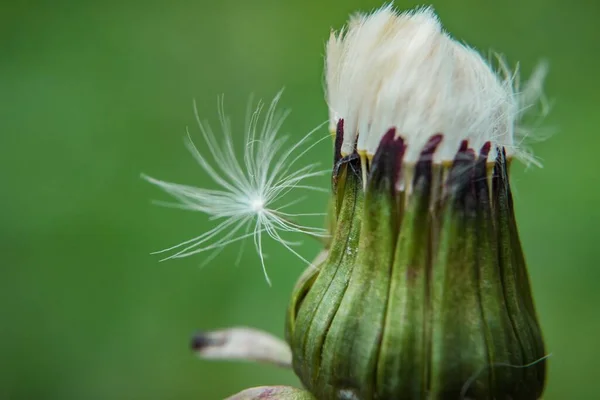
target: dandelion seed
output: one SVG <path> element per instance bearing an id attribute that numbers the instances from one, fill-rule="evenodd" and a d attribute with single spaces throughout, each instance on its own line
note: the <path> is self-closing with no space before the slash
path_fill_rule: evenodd
<path id="1" fill-rule="evenodd" d="M 280 129 L 289 112 L 279 112 L 276 107 L 283 92 L 279 92 L 272 101 L 263 116 L 264 103 L 260 102 L 255 110 L 249 114 L 245 125 L 243 159 L 239 159 L 235 151 L 231 122 L 224 112 L 223 97 L 219 97 L 218 108 L 222 140 L 218 141 L 214 132 L 208 123 L 200 120 L 195 102 L 196 117 L 203 141 L 204 155 L 195 144 L 188 130 L 186 146 L 202 169 L 217 185 L 218 189 L 201 188 L 168 182 L 142 175 L 144 179 L 159 187 L 175 199 L 177 203 L 160 203 L 168 206 L 205 213 L 213 220 L 220 221 L 216 226 L 196 237 L 160 251 L 154 254 L 169 253 L 163 260 L 185 257 L 213 250 L 207 261 L 211 260 L 228 245 L 252 238 L 261 263 L 266 280 L 271 284 L 266 270 L 263 240 L 264 233 L 308 264 L 307 260 L 294 249 L 301 242 L 293 242 L 282 237 L 289 233 L 299 233 L 319 238 L 326 237 L 328 232 L 324 228 L 302 225 L 293 221 L 297 217 L 326 215 L 315 213 L 289 213 L 284 210 L 297 203 L 297 199 L 282 204 L 296 189 L 328 192 L 322 188 L 304 183 L 308 179 L 330 174 L 331 170 L 317 170 L 318 162 L 300 166 L 300 159 L 322 141 L 328 139 L 327 135 L 312 142 L 309 141 L 325 123 L 315 128 L 296 143 L 288 146 L 289 138 L 280 134 Z"/>

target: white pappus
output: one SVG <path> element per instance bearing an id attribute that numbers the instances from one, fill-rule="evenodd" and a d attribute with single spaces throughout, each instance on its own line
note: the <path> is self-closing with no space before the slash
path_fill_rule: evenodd
<path id="1" fill-rule="evenodd" d="M 352 17 L 345 28 L 338 32 L 332 31 L 326 47 L 325 85 L 330 117 L 330 131 L 335 131 L 339 121 L 343 119 L 343 142 L 341 148 L 342 156 L 357 150 L 363 164 L 363 172 L 367 171 L 366 164 L 374 155 L 384 134 L 393 126 L 408 146 L 404 161 L 410 164 L 416 162 L 424 145 L 433 134 L 443 134 L 443 141 L 433 158 L 435 163 L 451 162 L 462 140 L 468 140 L 470 146 L 478 150 L 486 142 L 491 142 L 490 163 L 496 155 L 495 148 L 505 147 L 509 157 L 515 156 L 529 163 L 538 163 L 521 143 L 530 132 L 520 121 L 543 97 L 542 84 L 547 71 L 547 64 L 540 64 L 526 84 L 520 85 L 518 71 L 511 71 L 502 58 L 498 56 L 499 72 L 475 50 L 456 40 L 445 31 L 432 7 L 424 7 L 399 13 L 391 3 L 371 13 L 357 14 Z"/>
<path id="2" fill-rule="evenodd" d="M 250 101 L 245 125 L 243 158 L 237 156 L 233 140 L 231 121 L 224 113 L 223 96 L 219 98 L 218 107 L 222 140 L 217 138 L 209 124 L 199 118 L 195 102 L 194 108 L 203 141 L 204 155 L 193 142 L 189 130 L 186 140 L 186 146 L 207 176 L 219 187 L 215 189 L 201 188 L 168 182 L 142 175 L 147 181 L 159 187 L 179 202 L 160 204 L 205 213 L 213 220 L 219 221 L 214 227 L 198 236 L 155 253 L 170 253 L 164 260 L 185 257 L 195 254 L 210 251 L 214 251 L 203 263 L 210 261 L 229 244 L 252 238 L 263 268 L 266 280 L 270 284 L 265 265 L 265 255 L 263 249 L 263 234 L 266 234 L 308 264 L 311 264 L 292 247 L 298 244 L 282 237 L 286 233 L 299 233 L 317 237 L 327 237 L 327 230 L 320 227 L 305 226 L 293 221 L 294 217 L 309 216 L 324 216 L 324 213 L 297 214 L 288 212 L 287 208 L 304 199 L 298 196 L 286 202 L 295 189 L 329 192 L 328 190 L 307 184 L 307 179 L 330 173 L 332 170 L 317 170 L 318 163 L 299 166 L 299 162 L 304 155 L 320 142 L 329 138 L 327 134 L 315 141 L 308 141 L 325 123 L 321 124 L 292 145 L 288 145 L 290 137 L 280 134 L 280 129 L 289 112 L 276 110 L 282 94 L 281 90 L 272 101 L 262 117 L 264 105 L 261 101 L 253 112 Z"/>

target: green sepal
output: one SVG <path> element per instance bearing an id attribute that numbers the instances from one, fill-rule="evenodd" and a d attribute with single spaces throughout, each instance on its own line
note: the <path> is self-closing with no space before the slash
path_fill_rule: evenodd
<path id="1" fill-rule="evenodd" d="M 342 394 L 349 398 L 372 399 L 375 389 L 375 371 L 380 349 L 380 344 L 388 297 L 390 275 L 398 226 L 398 213 L 395 192 L 395 177 L 398 172 L 398 147 L 403 148 L 400 142 L 400 146 L 391 144 L 373 160 L 372 167 L 365 193 L 364 210 L 357 258 L 340 305 L 328 329 L 326 338 L 322 350 L 322 363 L 315 393 L 319 398 L 328 399 L 341 398 Z"/>
<path id="2" fill-rule="evenodd" d="M 428 369 L 429 302 L 428 298 L 431 251 L 429 243 L 431 226 L 431 216 L 429 211 L 431 192 L 431 162 L 426 165 L 417 167 L 410 197 L 400 196 L 404 204 L 400 228 L 396 243 L 387 302 L 387 310 L 378 361 L 376 383 L 377 391 L 376 398 L 385 398 L 412 399 L 425 397 L 427 390 Z"/>
<path id="3" fill-rule="evenodd" d="M 489 364 L 478 285 L 478 277 L 476 261 L 476 221 L 473 203 L 475 202 L 469 190 L 469 165 L 473 160 L 456 160 L 449 174 L 447 185 L 448 189 L 441 209 L 439 239 L 439 245 L 433 261 L 431 302 L 432 312 L 431 362 L 429 387 L 433 398 L 458 398 L 464 387 L 482 367 Z M 484 369 L 471 383 L 465 392 L 466 398 L 486 399 L 489 386 L 488 372 Z"/>
<path id="4" fill-rule="evenodd" d="M 351 164 L 341 167 L 340 174 L 344 184 L 340 187 L 346 192 L 341 203 L 335 231 L 328 257 L 320 266 L 318 275 L 311 286 L 310 291 L 303 300 L 297 311 L 293 332 L 289 337 L 289 342 L 294 355 L 293 364 L 295 371 L 305 385 L 310 388 L 315 386 L 317 377 L 321 371 L 321 356 L 323 344 L 328 327 L 344 295 L 351 271 L 355 263 L 361 226 L 361 216 L 364 202 L 362 188 L 359 175 L 354 172 Z"/>
<path id="5" fill-rule="evenodd" d="M 546 367 L 544 346 L 538 321 L 536 316 L 523 252 L 521 246 L 514 216 L 514 211 L 511 192 L 508 177 L 508 165 L 504 151 L 498 155 L 498 159 L 495 166 L 492 181 L 494 219 L 497 223 L 498 243 L 498 252 L 501 268 L 501 277 L 503 284 L 505 304 L 515 333 L 519 341 L 522 359 L 520 364 L 515 365 L 522 372 L 520 390 L 526 398 L 539 398 L 543 391 L 545 380 Z"/>

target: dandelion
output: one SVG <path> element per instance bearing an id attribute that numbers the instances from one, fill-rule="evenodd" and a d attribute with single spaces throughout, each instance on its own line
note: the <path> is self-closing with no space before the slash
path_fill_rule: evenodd
<path id="1" fill-rule="evenodd" d="M 288 312 L 287 337 L 293 352 L 293 369 L 316 399 L 461 399 L 540 398 L 544 387 L 546 354 L 531 295 L 529 279 L 515 221 L 509 178 L 509 162 L 514 158 L 536 161 L 521 145 L 520 120 L 538 100 L 545 71 L 540 69 L 520 91 L 517 75 L 506 69 L 499 75 L 479 53 L 449 36 L 430 7 L 398 14 L 390 5 L 371 14 L 354 16 L 340 33 L 332 33 L 326 48 L 326 84 L 331 130 L 335 137 L 334 193 L 336 222 L 328 255 L 317 271 L 302 279 L 293 295 Z"/>
<path id="2" fill-rule="evenodd" d="M 302 157 L 326 137 L 308 142 L 321 126 L 314 129 L 291 146 L 288 137 L 279 134 L 288 112 L 278 112 L 277 108 L 282 92 L 279 92 L 272 101 L 261 119 L 264 107 L 261 101 L 252 113 L 249 109 L 244 135 L 244 153 L 241 159 L 237 156 L 233 140 L 233 131 L 230 119 L 225 115 L 222 96 L 219 100 L 218 107 L 222 140 L 220 142 L 208 123 L 201 121 L 194 103 L 194 110 L 203 140 L 202 153 L 192 140 L 192 135 L 188 132 L 186 146 L 204 172 L 217 185 L 217 189 L 200 188 L 163 181 L 144 175 L 143 178 L 159 187 L 175 199 L 177 203 L 160 203 L 172 207 L 201 212 L 218 222 L 215 227 L 194 238 L 157 252 L 170 254 L 164 260 L 185 257 L 204 252 L 213 251 L 212 255 L 206 259 L 205 263 L 211 260 L 228 245 L 249 239 L 253 239 L 267 282 L 270 283 L 265 264 L 265 255 L 263 249 L 263 235 L 270 237 L 305 262 L 311 264 L 292 247 L 299 244 L 283 237 L 288 233 L 298 233 L 320 238 L 327 237 L 327 231 L 323 228 L 302 225 L 292 220 L 297 217 L 326 215 L 322 213 L 290 213 L 288 208 L 305 198 L 301 197 L 289 200 L 297 190 L 310 191 L 327 191 L 322 188 L 307 184 L 306 179 L 318 177 L 330 171 L 317 170 L 318 163 L 299 166 Z"/>
<path id="3" fill-rule="evenodd" d="M 509 171 L 512 160 L 519 159 L 528 164 L 538 162 L 522 143 L 530 131 L 523 121 L 541 100 L 545 65 L 536 70 L 528 82 L 521 84 L 517 71 L 511 71 L 500 56 L 497 70 L 475 50 L 446 34 L 431 7 L 399 13 L 390 4 L 372 13 L 354 15 L 342 31 L 332 32 L 325 51 L 326 100 L 329 112 L 329 128 L 334 138 L 330 237 L 322 253 L 300 277 L 291 295 L 285 329 L 290 352 L 282 351 L 282 341 L 267 334 L 241 328 L 201 333 L 194 338 L 192 348 L 202 357 L 268 361 L 280 366 L 291 366 L 306 390 L 278 386 L 249 389 L 231 399 L 391 400 L 400 399 L 540 399 L 544 389 L 547 357 L 515 218 Z M 244 194 L 241 211 L 225 211 L 208 213 L 225 217 L 234 229 L 242 229 L 238 215 L 256 216 L 271 199 L 239 188 L 239 183 L 231 187 Z M 295 231 L 301 228 L 283 219 L 281 211 L 273 212 L 280 219 L 258 223 L 253 234 L 260 255 L 262 246 L 256 237 L 263 229 L 277 240 L 281 237 L 272 233 L 273 227 Z M 167 186 L 167 191 L 196 207 L 196 202 Z M 264 143 L 278 143 L 267 128 Z M 231 160 L 225 175 L 235 175 L 236 165 Z M 287 176 L 287 166 L 282 169 L 295 188 L 298 175 Z M 302 228 L 301 232 L 315 235 L 323 232 Z M 312 173 L 300 167 L 301 176 Z"/>

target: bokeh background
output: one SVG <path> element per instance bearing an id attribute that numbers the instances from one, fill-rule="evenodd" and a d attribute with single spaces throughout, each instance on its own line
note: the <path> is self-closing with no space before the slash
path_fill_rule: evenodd
<path id="1" fill-rule="evenodd" d="M 158 189 L 139 179 L 141 172 L 176 182 L 203 185 L 207 180 L 183 146 L 186 125 L 197 135 L 191 103 L 196 98 L 201 115 L 216 123 L 216 97 L 225 92 L 227 111 L 241 129 L 249 94 L 268 99 L 285 86 L 283 105 L 293 110 L 284 128 L 296 139 L 327 118 L 322 89 L 323 46 L 331 27 L 340 28 L 351 11 L 377 8 L 379 1 L 342 0 L 104 1 L 3 1 L 0 8 L 0 399 L 219 399 L 249 386 L 298 383 L 293 373 L 268 366 L 200 361 L 190 353 L 188 341 L 195 330 L 248 324 L 281 335 L 289 293 L 304 265 L 292 255 L 273 244 L 267 247 L 272 288 L 265 283 L 256 255 L 247 250 L 239 267 L 233 266 L 239 248 L 234 246 L 205 268 L 199 268 L 203 256 L 161 263 L 150 252 L 200 234 L 209 226 L 205 216 L 151 205 L 151 199 L 166 199 Z M 540 58 L 548 59 L 551 67 L 546 89 L 554 107 L 544 126 L 556 132 L 551 139 L 534 145 L 544 169 L 515 167 L 516 205 L 541 320 L 551 356 L 546 399 L 584 399 L 600 397 L 598 338 L 600 334 L 600 245 L 600 187 L 598 177 L 600 65 L 600 2 L 582 0 L 512 0 L 496 1 L 457 0 L 433 2 L 449 32 L 481 49 L 502 51 L 512 64 L 520 59 L 525 76 Z M 305 160 L 330 163 L 330 144 L 324 141 Z M 314 211 L 324 210 L 327 195 L 317 193 L 299 208 Z M 317 253 L 319 244 L 309 241 L 299 250 L 309 258 Z M 416 2 L 396 1 L 398 8 L 415 6 Z M 313 183 L 327 187 L 327 176 Z"/>

